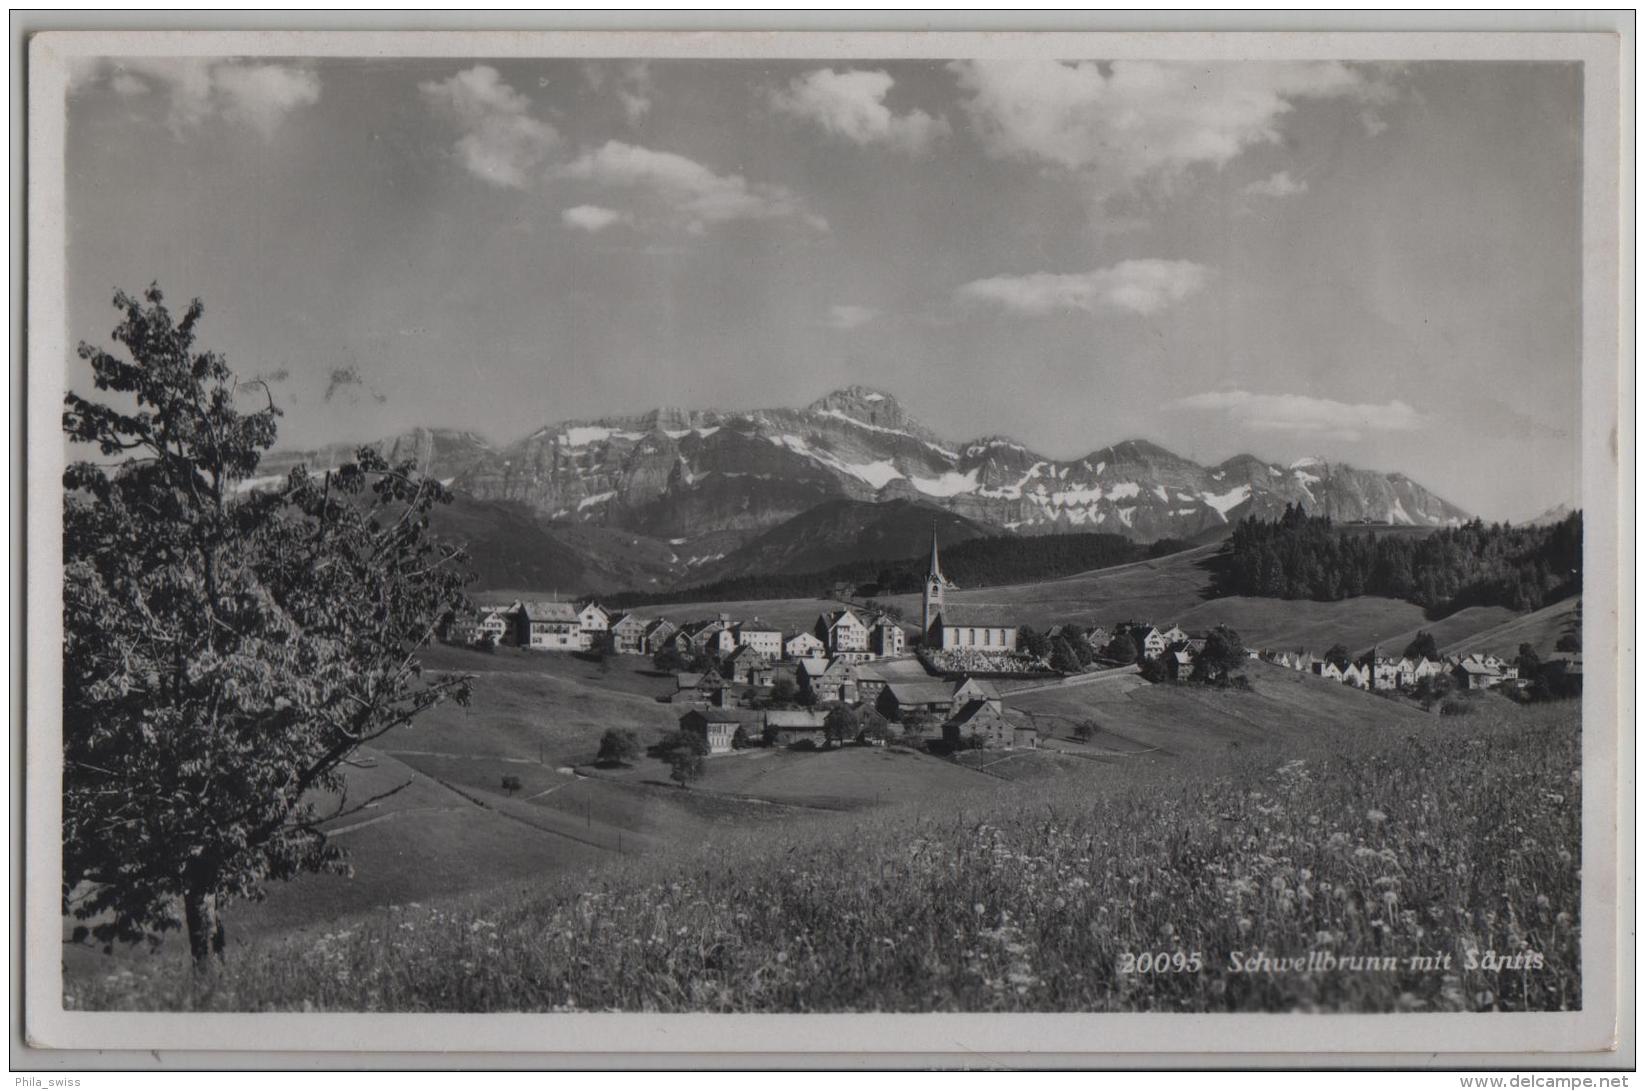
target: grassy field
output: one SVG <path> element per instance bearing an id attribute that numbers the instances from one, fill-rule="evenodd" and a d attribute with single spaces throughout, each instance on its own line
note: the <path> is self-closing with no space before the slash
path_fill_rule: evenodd
<path id="1" fill-rule="evenodd" d="M 725 821 L 667 855 L 618 859 L 485 894 L 344 917 L 316 935 L 274 937 L 238 948 L 226 968 L 199 980 L 175 960 L 71 980 L 68 1006 L 103 1009 L 467 1011 L 919 1011 L 1560 1010 L 1579 1000 L 1579 712 L 1575 702 L 1525 707 L 1485 695 L 1468 716 L 1438 718 L 1383 699 L 1274 674 L 1243 695 L 1166 686 L 1078 696 L 1115 709 L 1115 738 L 1128 739 L 1134 756 L 1034 755 L 1032 763 L 1088 772 L 1015 784 L 976 770 L 951 770 L 984 783 L 977 790 L 928 792 L 908 802 L 844 812 L 809 810 L 782 824 Z M 1239 972 L 1257 954 L 1386 960 L 1358 970 Z M 837 767 L 837 784 L 913 770 L 924 758 L 856 751 Z M 1490 956 L 1535 951 L 1536 969 L 1491 969 Z M 754 760 L 723 758 L 725 783 L 761 775 Z M 1165 971 L 1139 970 L 1136 955 L 1164 952 Z"/>
<path id="2" fill-rule="evenodd" d="M 1449 642 L 1440 640 L 1442 652 L 1465 654 L 1476 651 L 1489 651 L 1510 656 L 1516 655 L 1520 643 L 1531 643 L 1541 657 L 1547 658 L 1558 654 L 1556 646 L 1560 638 L 1575 625 L 1577 612 L 1580 608 L 1580 598 L 1573 598 L 1524 615 L 1518 615 L 1491 629 Z"/>

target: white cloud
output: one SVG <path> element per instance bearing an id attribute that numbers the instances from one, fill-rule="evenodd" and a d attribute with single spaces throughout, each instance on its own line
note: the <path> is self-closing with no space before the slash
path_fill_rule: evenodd
<path id="1" fill-rule="evenodd" d="M 850 70 L 839 72 L 824 68 L 813 71 L 792 80 L 787 88 L 773 92 L 771 102 L 778 111 L 812 121 L 828 133 L 860 145 L 880 144 L 917 155 L 928 149 L 933 141 L 951 131 L 947 120 L 916 109 L 900 115 L 894 113 L 884 101 L 895 80 L 884 71 Z"/>
<path id="2" fill-rule="evenodd" d="M 1306 434 L 1329 433 L 1338 438 L 1351 441 L 1361 439 L 1364 432 L 1389 432 L 1412 431 L 1422 426 L 1423 418 L 1409 405 L 1396 399 L 1384 404 L 1366 403 L 1354 404 L 1297 394 L 1259 394 L 1241 390 L 1197 394 L 1168 402 L 1165 407 L 1220 413 L 1232 423 L 1254 431 Z"/>
<path id="3" fill-rule="evenodd" d="M 1191 261 L 1150 259 L 1132 259 L 1086 273 L 1068 274 L 1037 273 L 1023 276 L 1001 276 L 978 280 L 959 287 L 956 294 L 962 299 L 988 303 L 1022 314 L 1040 316 L 1059 311 L 1095 311 L 1106 307 L 1150 316 L 1199 291 L 1210 277 L 1210 268 Z"/>
<path id="4" fill-rule="evenodd" d="M 167 125 L 178 139 L 215 117 L 253 128 L 269 139 L 291 113 L 319 102 L 322 84 L 316 71 L 299 66 L 201 58 L 126 58 L 90 65 L 75 78 L 76 90 L 106 78 L 108 87 L 122 97 L 135 97 L 162 88 L 167 96 Z"/>
<path id="5" fill-rule="evenodd" d="M 244 122 L 269 138 L 289 112 L 318 101 L 320 90 L 318 79 L 313 72 L 275 64 L 218 66 L 213 72 L 213 83 L 223 99 L 223 112 L 226 117 Z"/>
<path id="6" fill-rule="evenodd" d="M 1133 190 L 1146 181 L 1173 182 L 1195 165 L 1222 166 L 1251 146 L 1280 142 L 1282 119 L 1303 99 L 1346 99 L 1370 106 L 1388 99 L 1388 85 L 1340 62 L 1187 64 L 1137 61 L 1062 63 L 1054 61 L 964 61 L 951 64 L 967 97 L 965 108 L 986 149 L 993 155 L 1062 167 L 1089 175 L 1101 196 Z"/>
<path id="7" fill-rule="evenodd" d="M 593 205 L 579 205 L 562 211 L 562 220 L 566 226 L 580 229 L 590 233 L 595 233 L 628 219 L 626 215 L 613 210 Z"/>
<path id="8" fill-rule="evenodd" d="M 653 195 L 671 215 L 680 219 L 691 233 L 702 234 L 709 225 L 733 221 L 797 217 L 824 231 L 827 222 L 807 212 L 797 197 L 781 186 L 749 182 L 740 175 L 720 175 L 696 161 L 674 153 L 663 152 L 611 140 L 602 147 L 586 152 L 559 172 L 566 177 L 605 185 L 638 189 Z"/>
<path id="9" fill-rule="evenodd" d="M 1308 188 L 1306 181 L 1298 181 L 1293 179 L 1288 171 L 1280 171 L 1265 179 L 1247 184 L 1240 191 L 1243 195 L 1276 198 L 1282 198 L 1307 192 Z"/>
<path id="10" fill-rule="evenodd" d="M 857 305 L 845 305 L 837 304 L 830 307 L 826 324 L 835 329 L 847 331 L 856 329 L 869 323 L 879 316 L 880 311 L 874 308 Z"/>
<path id="11" fill-rule="evenodd" d="M 442 81 L 425 81 L 418 86 L 428 103 L 452 120 L 463 133 L 454 145 L 461 161 L 471 173 L 495 185 L 524 189 L 559 139 L 553 126 L 529 116 L 530 100 L 503 81 L 496 69 L 486 65 L 476 65 Z"/>

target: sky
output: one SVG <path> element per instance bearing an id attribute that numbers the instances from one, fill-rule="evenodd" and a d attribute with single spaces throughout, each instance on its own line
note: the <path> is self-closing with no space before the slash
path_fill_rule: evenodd
<path id="1" fill-rule="evenodd" d="M 1006 434 L 1059 459 L 1139 436 L 1206 463 L 1246 451 L 1276 462 L 1312 455 L 1408 476 L 1485 519 L 1525 519 L 1579 496 L 1581 66 L 1484 61 L 1392 65 L 1105 62 L 151 58 L 84 62 L 67 92 L 68 337 L 108 346 L 113 291 L 159 282 L 173 303 L 203 298 L 202 344 L 223 351 L 239 375 L 275 378 L 283 446 L 373 438 L 418 425 L 466 428 L 506 443 L 551 422 L 673 407 L 729 409 L 800 405 L 849 383 L 884 389 L 945 438 Z"/>

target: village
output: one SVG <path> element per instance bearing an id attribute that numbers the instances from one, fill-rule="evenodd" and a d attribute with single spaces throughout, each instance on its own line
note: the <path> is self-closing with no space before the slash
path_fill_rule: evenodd
<path id="1" fill-rule="evenodd" d="M 661 699 L 681 707 L 680 730 L 698 738 L 710 755 L 758 745 L 810 749 L 848 742 L 880 746 L 891 740 L 927 741 L 944 750 L 1037 748 L 1041 734 L 1005 707 L 1008 695 L 1056 685 L 1076 685 L 1139 672 L 1152 682 L 1190 681 L 1212 635 L 1128 619 L 1109 625 L 1061 624 L 1041 633 L 1006 618 L 945 602 L 954 585 L 943 573 L 935 534 L 917 629 L 891 611 L 840 605 L 820 613 L 810 629 L 789 629 L 724 613 L 679 623 L 664 617 L 608 610 L 597 601 L 516 601 L 484 607 L 450 627 L 447 642 L 494 649 L 646 657 L 673 677 L 674 691 Z M 1422 697 L 1523 685 L 1518 664 L 1492 653 L 1441 656 L 1432 647 L 1391 658 L 1371 651 L 1353 658 L 1339 645 L 1322 656 L 1306 650 L 1236 648 L 1238 656 L 1365 690 Z M 1580 684 L 1579 656 L 1565 664 L 1567 673 Z"/>

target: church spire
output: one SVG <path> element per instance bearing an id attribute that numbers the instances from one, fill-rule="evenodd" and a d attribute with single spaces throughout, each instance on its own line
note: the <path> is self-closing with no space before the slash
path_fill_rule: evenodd
<path id="1" fill-rule="evenodd" d="M 922 599 L 922 632 L 929 634 L 934 621 L 943 609 L 943 598 L 946 581 L 941 572 L 938 548 L 936 520 L 933 520 L 930 564 L 929 571 L 924 584 Z"/>

